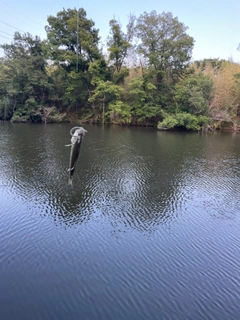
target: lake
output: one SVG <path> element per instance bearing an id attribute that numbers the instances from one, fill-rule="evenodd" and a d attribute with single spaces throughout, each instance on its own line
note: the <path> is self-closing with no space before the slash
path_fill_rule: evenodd
<path id="1" fill-rule="evenodd" d="M 70 143 L 72 124 L 40 125 L 0 123 L 0 309 L 0 320 L 97 319 L 109 320 L 170 319 L 182 320 L 191 319 L 240 319 L 240 133 L 211 133 L 205 134 L 181 132 L 161 132 L 151 128 L 132 128 L 112 126 L 83 125 L 87 132 L 81 147 L 80 157 L 74 175 L 72 189 L 67 188 L 70 147 L 64 146 Z"/>

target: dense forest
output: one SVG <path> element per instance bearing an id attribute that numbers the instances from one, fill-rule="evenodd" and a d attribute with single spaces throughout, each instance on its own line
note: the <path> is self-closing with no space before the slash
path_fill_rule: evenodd
<path id="1" fill-rule="evenodd" d="M 188 28 L 169 12 L 160 14 L 155 11 L 149 13 L 145 12 L 138 17 L 130 14 L 125 33 L 119 21 L 112 19 L 109 23 L 109 35 L 105 45 L 101 46 L 99 31 L 92 20 L 88 18 L 85 9 L 64 9 L 53 16 L 48 16 L 46 29 L 47 39 L 42 41 L 38 36 L 16 32 L 12 43 L 1 45 L 4 51 L 4 57 L 0 59 L 0 120 L 9 120 L 13 122 L 56 122 L 67 121 L 129 125 L 155 126 L 163 130 L 169 129 L 208 130 L 227 128 L 238 130 L 240 123 L 240 65 L 231 61 L 215 59 L 207 59 L 200 61 L 192 61 L 191 56 L 195 40 L 187 33 Z"/>

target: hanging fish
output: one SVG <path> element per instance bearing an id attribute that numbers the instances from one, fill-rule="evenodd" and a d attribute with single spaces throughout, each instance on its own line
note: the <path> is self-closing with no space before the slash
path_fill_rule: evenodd
<path id="1" fill-rule="evenodd" d="M 69 167 L 68 172 L 69 170 L 69 176 L 68 185 L 71 186 L 72 186 L 73 173 L 74 173 L 76 166 L 77 161 L 80 153 L 80 149 L 83 138 L 84 137 L 86 132 L 87 132 L 84 128 L 80 127 L 73 127 L 70 131 L 70 135 L 72 136 L 71 140 L 71 144 L 66 146 L 71 146 L 70 157 Z"/>

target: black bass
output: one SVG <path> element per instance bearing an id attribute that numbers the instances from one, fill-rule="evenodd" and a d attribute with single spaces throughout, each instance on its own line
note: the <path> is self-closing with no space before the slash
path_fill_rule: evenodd
<path id="1" fill-rule="evenodd" d="M 73 173 L 74 173 L 76 166 L 77 161 L 80 153 L 80 149 L 83 138 L 84 137 L 86 132 L 87 132 L 84 128 L 80 127 L 75 127 L 70 130 L 70 135 L 72 136 L 71 140 L 71 144 L 67 146 L 71 146 L 70 159 L 69 167 L 68 172 L 69 170 L 69 176 L 68 185 L 72 186 Z"/>

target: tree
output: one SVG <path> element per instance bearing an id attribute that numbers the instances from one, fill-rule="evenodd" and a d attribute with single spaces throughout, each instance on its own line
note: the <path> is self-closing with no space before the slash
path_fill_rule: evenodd
<path id="1" fill-rule="evenodd" d="M 16 119 L 16 121 L 29 121 L 39 105 L 43 105 L 49 102 L 50 95 L 53 87 L 50 77 L 47 75 L 45 67 L 46 63 L 43 54 L 42 43 L 39 37 L 32 37 L 29 33 L 21 35 L 18 31 L 14 35 L 14 42 L 10 45 L 2 45 L 6 57 L 4 61 L 5 69 L 6 73 L 5 92 L 2 97 L 4 99 L 8 101 L 8 105 L 11 106 L 12 112 L 10 117 L 14 114 L 12 120 Z"/>
<path id="2" fill-rule="evenodd" d="M 129 83 L 128 88 L 130 96 L 129 98 L 130 104 L 132 108 L 132 115 L 134 122 L 143 124 L 150 121 L 161 113 L 161 107 L 155 103 L 154 99 L 154 95 L 156 91 L 156 86 L 150 81 L 146 78 L 141 77 L 137 77 L 132 79 Z"/>
<path id="3" fill-rule="evenodd" d="M 130 124 L 131 122 L 132 117 L 131 114 L 131 106 L 124 102 L 119 100 L 117 100 L 109 104 L 108 109 L 109 107 L 109 112 L 111 123 L 116 124 Z"/>
<path id="4" fill-rule="evenodd" d="M 221 123 L 224 122 L 229 122 L 233 124 L 233 129 L 236 130 L 238 126 L 238 117 L 240 114 L 240 65 L 236 63 L 230 62 L 223 62 L 218 72 L 214 74 L 209 70 L 209 73 L 212 77 L 213 82 L 215 90 L 209 112 L 213 120 Z"/>
<path id="5" fill-rule="evenodd" d="M 75 108 L 74 112 L 85 107 L 89 97 L 89 93 L 95 88 L 91 81 L 91 75 L 89 72 L 89 66 L 99 60 L 103 62 L 103 58 L 98 47 L 99 40 L 98 31 L 94 26 L 95 24 L 91 19 L 87 19 L 86 11 L 82 8 L 78 10 L 74 9 L 63 10 L 58 12 L 56 17 L 52 16 L 48 16 L 48 26 L 45 27 L 48 40 L 46 45 L 48 48 L 49 58 L 53 60 L 58 69 L 55 70 L 56 76 L 59 82 L 59 88 L 65 88 L 65 90 L 61 90 L 60 98 L 64 105 L 70 108 Z M 64 78 L 60 78 L 62 74 Z M 61 71 L 63 68 L 65 72 Z"/>
<path id="6" fill-rule="evenodd" d="M 149 14 L 145 12 L 137 19 L 136 30 L 136 35 L 141 41 L 138 47 L 139 53 L 147 58 L 149 66 L 153 66 L 159 73 L 159 79 L 160 81 L 163 75 L 175 80 L 183 71 L 189 63 L 194 42 L 193 38 L 189 36 L 186 32 L 188 28 L 169 12 L 167 13 L 157 14 L 157 11 L 153 11 Z"/>
<path id="7" fill-rule="evenodd" d="M 120 94 L 122 89 L 120 86 L 116 85 L 110 81 L 103 81 L 101 80 L 97 82 L 96 90 L 95 88 L 93 95 L 88 99 L 88 101 L 93 103 L 93 110 L 96 103 L 102 110 L 101 109 L 102 115 L 102 122 L 104 125 L 105 121 L 105 115 L 109 104 L 113 105 L 115 103 L 120 100 Z"/>
<path id="8" fill-rule="evenodd" d="M 175 85 L 174 90 L 174 97 L 177 104 L 176 108 L 180 111 L 188 112 L 191 114 L 197 115 L 204 114 L 208 111 L 212 96 L 213 96 L 213 81 L 207 76 L 201 73 L 197 73 L 199 74 L 194 74 L 185 79 L 179 83 Z"/>
<path id="9" fill-rule="evenodd" d="M 128 51 L 131 46 L 130 42 L 133 36 L 133 27 L 135 18 L 131 15 L 127 27 L 127 33 L 125 34 L 122 32 L 120 23 L 113 19 L 109 21 L 110 29 L 110 34 L 111 34 L 108 38 L 108 42 L 107 42 L 109 54 L 109 61 L 112 66 L 113 72 L 113 81 L 118 84 L 123 82 L 125 77 L 129 75 L 129 70 L 124 66 Z"/>
<path id="10" fill-rule="evenodd" d="M 91 19 L 87 19 L 86 11 L 82 8 L 78 10 L 74 9 L 63 10 L 57 13 L 57 17 L 49 16 L 47 20 L 49 25 L 45 27 L 47 34 L 47 36 L 50 56 L 58 65 L 59 63 L 68 70 L 78 70 L 83 72 L 88 70 L 89 63 L 101 57 L 98 47 L 99 38 L 98 33 L 98 29 L 94 28 L 95 23 Z"/>
<path id="11" fill-rule="evenodd" d="M 207 74 L 210 72 L 208 71 L 216 73 L 216 71 L 218 71 L 226 61 L 227 60 L 221 59 L 217 59 L 207 58 L 209 59 L 198 60 L 194 61 L 193 68 L 200 70 L 199 69 L 205 74 Z"/>
<path id="12" fill-rule="evenodd" d="M 111 80 L 111 73 L 109 69 L 105 60 L 105 59 L 101 58 L 103 59 L 96 60 L 89 65 L 89 72 L 91 75 L 91 83 L 94 84 L 98 83 L 99 80 L 106 81 Z"/>

